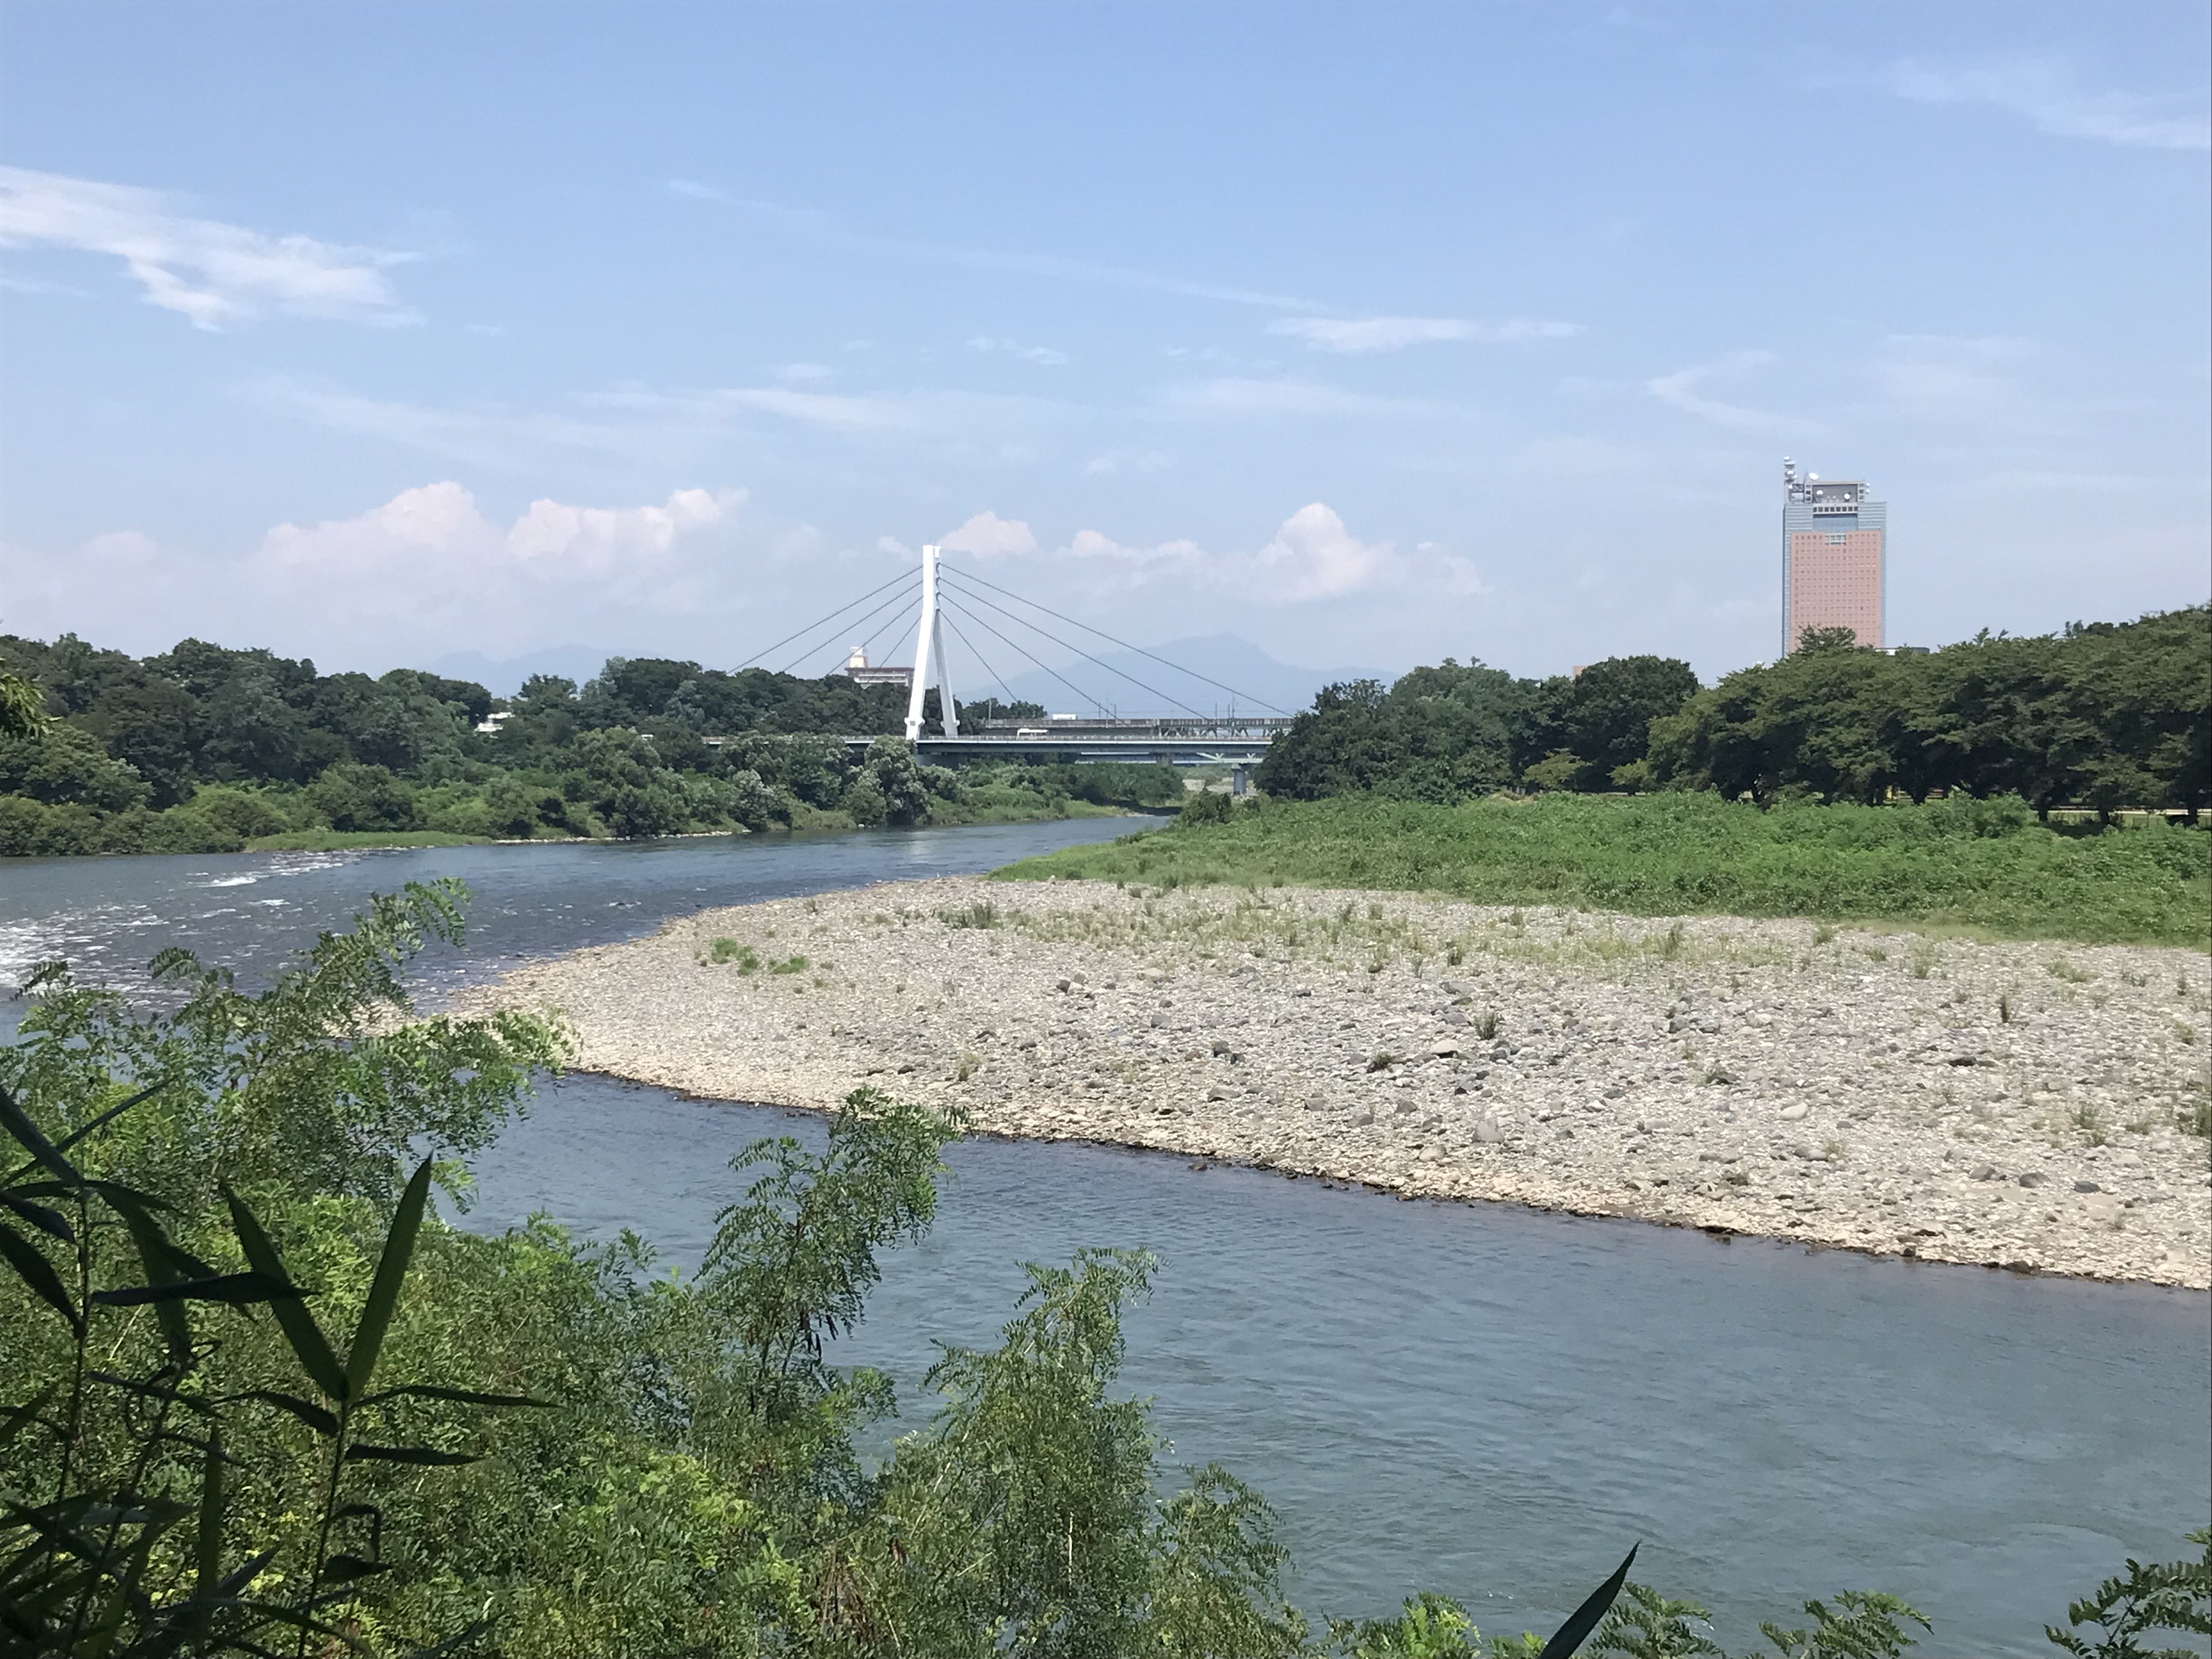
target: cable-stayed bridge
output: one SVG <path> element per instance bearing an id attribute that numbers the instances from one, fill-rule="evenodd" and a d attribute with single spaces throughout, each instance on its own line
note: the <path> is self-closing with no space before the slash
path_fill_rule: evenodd
<path id="1" fill-rule="evenodd" d="M 903 680 L 909 689 L 904 735 L 921 753 L 936 759 L 984 757 L 1152 760 L 1182 764 L 1254 763 L 1291 720 L 1291 713 L 942 561 L 939 547 L 924 546 L 921 566 L 871 590 L 738 665 L 739 669 L 779 662 L 779 672 L 792 672 L 850 646 L 848 672 L 880 683 Z M 993 656 L 1036 668 L 1070 693 L 1073 710 L 1036 717 L 962 721 L 948 638 L 959 647 L 959 681 L 971 705 L 988 696 L 1006 704 L 1018 701 L 969 629 L 991 641 Z M 1104 659 L 1066 634 L 1097 640 L 1145 660 L 1150 680 L 1179 677 L 1228 696 L 1228 702 L 1203 709 Z M 913 642 L 909 667 L 869 666 L 869 654 L 880 641 L 890 650 L 908 638 Z M 938 690 L 943 736 L 925 733 L 925 697 L 933 683 Z M 1118 710 L 1140 693 L 1146 707 L 1175 711 L 1125 717 Z M 1056 669 L 1036 653 L 1040 642 L 1077 659 Z M 872 736 L 847 738 L 849 744 L 866 746 Z"/>

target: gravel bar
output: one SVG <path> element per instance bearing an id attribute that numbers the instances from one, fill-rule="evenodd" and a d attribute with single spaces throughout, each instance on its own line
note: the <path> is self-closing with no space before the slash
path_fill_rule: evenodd
<path id="1" fill-rule="evenodd" d="M 1440 1199 L 1506 1202 L 1931 1260 L 2204 1288 L 2212 1285 L 2212 1170 L 2201 1127 L 2211 1084 L 2212 963 L 2188 950 L 1999 943 L 1774 920 L 1638 917 L 1307 889 L 1159 889 L 959 878 L 905 883 L 699 912 L 644 938 L 530 964 L 468 996 L 471 1006 L 558 1008 L 574 1025 L 581 1067 L 708 1097 L 826 1110 L 861 1085 L 963 1114 L 977 1133 L 1126 1145 Z"/>

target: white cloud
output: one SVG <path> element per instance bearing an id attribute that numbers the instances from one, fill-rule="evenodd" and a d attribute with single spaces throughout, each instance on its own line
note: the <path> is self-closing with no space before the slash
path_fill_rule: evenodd
<path id="1" fill-rule="evenodd" d="M 213 330 L 271 309 L 295 314 L 388 325 L 417 320 L 393 294 L 385 272 L 411 256 L 385 251 L 343 246 L 300 235 L 276 235 L 182 214 L 173 198 L 158 191 L 11 167 L 0 167 L 0 245 L 38 246 L 106 254 L 123 260 L 149 303 L 181 313 L 199 328 Z"/>
<path id="2" fill-rule="evenodd" d="M 727 585 L 721 562 L 691 545 L 702 532 L 730 524 L 746 497 L 743 490 L 678 489 L 660 503 L 607 509 L 538 498 L 507 525 L 489 519 L 468 489 L 448 480 L 412 489 L 355 518 L 274 526 L 246 565 L 246 584 L 280 611 L 321 616 L 349 640 L 420 640 L 417 653 L 465 644 L 495 653 L 522 648 L 533 642 L 533 626 L 549 612 L 597 615 L 691 608 Z"/>
<path id="3" fill-rule="evenodd" d="M 834 371 L 825 365 L 803 362 L 781 365 L 772 371 L 775 379 L 787 385 L 817 382 L 832 378 Z"/>
<path id="4" fill-rule="evenodd" d="M 994 513 L 988 510 L 975 514 L 957 529 L 940 538 L 939 545 L 949 550 L 968 553 L 979 557 L 1019 556 L 1035 552 L 1037 544 L 1029 526 L 1023 521 L 1002 520 Z"/>
<path id="5" fill-rule="evenodd" d="M 1306 506 L 1285 520 L 1272 541 L 1250 561 L 1259 586 L 1255 596 L 1296 601 L 1342 597 L 1374 585 L 1388 574 L 1395 556 L 1390 543 L 1365 544 L 1352 536 L 1336 511 L 1317 501 Z"/>
<path id="6" fill-rule="evenodd" d="M 1298 338 L 1313 349 L 1350 354 L 1400 350 L 1410 345 L 1436 343 L 1500 343 L 1571 337 L 1583 331 L 1579 325 L 1557 321 L 1519 319 L 1492 325 L 1463 319 L 1404 317 L 1339 318 L 1299 316 L 1278 319 L 1267 326 L 1270 333 Z"/>
<path id="7" fill-rule="evenodd" d="M 353 519 L 276 526 L 264 538 L 259 557 L 271 568 L 331 574 L 356 570 L 384 576 L 419 566 L 459 568 L 497 578 L 526 571 L 559 577 L 641 569 L 689 533 L 721 521 L 743 502 L 745 492 L 679 489 L 663 504 L 621 508 L 585 507 L 541 497 L 503 531 L 484 517 L 470 491 L 450 480 L 407 490 L 380 507 Z"/>
<path id="8" fill-rule="evenodd" d="M 1133 568 L 1172 566 L 1196 567 L 1208 557 L 1197 544 L 1187 539 L 1177 539 L 1147 546 L 1124 544 L 1095 531 L 1082 530 L 1060 553 L 1062 556 L 1078 559 L 1106 560 Z"/>
<path id="9" fill-rule="evenodd" d="M 2180 107 L 2182 101 L 2115 91 L 2094 92 L 2082 89 L 2068 64 L 2052 58 L 2014 57 L 1972 64 L 1944 65 L 1909 59 L 1891 65 L 1881 82 L 1895 96 L 1930 105 L 1983 105 L 2025 117 L 2040 131 L 2056 136 L 2087 139 L 2128 147 L 2198 151 L 2212 149 L 2212 122 L 2201 109 Z"/>
<path id="10" fill-rule="evenodd" d="M 159 555 L 159 545 L 149 536 L 136 530 L 125 530 L 93 536 L 80 545 L 79 556 L 111 566 L 142 566 L 150 563 Z"/>
<path id="11" fill-rule="evenodd" d="M 1686 368 L 1647 380 L 1647 391 L 1664 403 L 1717 425 L 1734 430 L 1780 434 L 1803 434 L 1814 429 L 1809 423 L 1771 412 L 1722 401 L 1705 395 L 1702 388 L 1713 380 L 1733 378 L 1778 361 L 1774 353 L 1759 350 L 1732 352 L 1712 362 Z"/>
<path id="12" fill-rule="evenodd" d="M 676 178 L 665 181 L 664 188 L 671 193 L 694 199 L 720 202 L 726 202 L 731 199 L 726 191 L 700 181 L 684 178 Z"/>

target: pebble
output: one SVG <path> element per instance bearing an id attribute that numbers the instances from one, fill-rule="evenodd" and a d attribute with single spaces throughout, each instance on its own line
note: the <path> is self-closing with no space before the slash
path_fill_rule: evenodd
<path id="1" fill-rule="evenodd" d="M 459 993 L 462 1007 L 552 1006 L 568 1011 L 583 1067 L 708 1097 L 828 1109 L 870 1075 L 896 1071 L 902 1097 L 963 1112 L 980 1132 L 1124 1144 L 1386 1187 L 1401 1195 L 1495 1200 L 1917 1257 L 2205 1287 L 2212 1281 L 2212 1190 L 2204 1139 L 2176 1127 L 2206 1089 L 2205 1046 L 2176 1041 L 2176 1026 L 2212 1030 L 2212 978 L 2202 953 L 2144 947 L 2064 947 L 2073 979 L 2050 974 L 2051 944 L 1981 944 L 1839 927 L 1825 941 L 1803 921 L 1684 917 L 1673 955 L 1663 945 L 1674 920 L 1525 908 L 1519 912 L 1407 894 L 1184 888 L 1164 894 L 1082 882 L 1018 884 L 953 878 L 778 900 L 671 920 L 656 934 L 520 966 L 501 982 Z M 699 962 L 720 935 L 811 958 L 806 975 L 775 977 Z M 2004 1197 L 2048 1182 L 2099 1200 L 2047 1209 Z M 1003 925 L 955 931 L 939 917 L 988 901 Z M 1819 1145 L 1782 1142 L 1773 1123 L 1804 1124 L 1820 1105 Z M 1449 1012 L 1495 1037 L 1462 1049 Z M 1915 949 L 1936 957 L 1927 978 L 1913 976 Z"/>

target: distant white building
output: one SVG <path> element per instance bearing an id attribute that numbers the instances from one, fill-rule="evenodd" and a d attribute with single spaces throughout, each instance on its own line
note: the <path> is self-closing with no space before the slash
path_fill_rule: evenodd
<path id="1" fill-rule="evenodd" d="M 860 685 L 894 685 L 905 689 L 911 687 L 912 670 L 910 666 L 891 665 L 871 665 L 867 663 L 863 647 L 855 645 L 842 672 L 848 679 Z"/>

